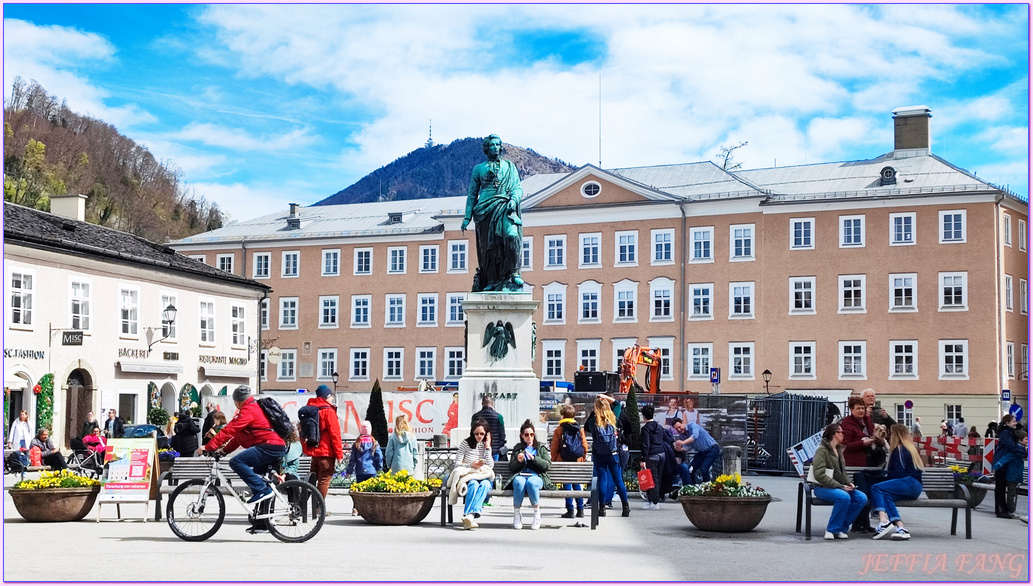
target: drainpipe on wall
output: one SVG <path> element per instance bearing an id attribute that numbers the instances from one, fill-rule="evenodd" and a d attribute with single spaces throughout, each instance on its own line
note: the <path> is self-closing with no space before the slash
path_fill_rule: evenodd
<path id="1" fill-rule="evenodd" d="M 996 323 L 997 332 L 996 341 L 997 361 L 998 365 L 999 389 L 1004 389 L 1007 382 L 1006 366 L 1002 357 L 1002 352 L 1005 345 L 1004 338 L 1006 334 L 1004 330 L 1004 323 L 1001 282 L 1003 278 L 1001 264 L 1001 256 L 1003 252 L 1003 248 L 1000 238 L 1000 220 L 1001 212 L 1000 205 L 1004 198 L 1004 194 L 1002 193 L 995 198 L 994 209 L 995 283 L 997 318 Z M 1002 418 L 1005 412 L 1003 403 L 999 394 L 996 398 L 999 412 L 998 421 Z M 995 394 L 1000 391 L 995 390 Z"/>
<path id="2" fill-rule="evenodd" d="M 686 228 L 687 219 L 685 209 L 685 202 L 679 203 L 679 209 L 681 213 L 681 230 L 682 252 L 680 256 L 680 277 L 681 281 L 680 292 L 680 308 L 679 312 L 680 328 L 680 334 L 678 342 L 680 346 L 678 354 L 680 358 L 679 363 L 680 388 L 685 391 L 686 372 L 685 372 L 687 357 L 686 358 L 687 346 L 685 337 L 686 333 L 686 306 L 687 302 L 686 283 L 686 261 L 688 250 Z"/>
<path id="3" fill-rule="evenodd" d="M 261 356 L 262 338 L 262 331 L 261 316 L 262 306 L 268 298 L 268 290 L 265 290 L 262 297 L 258 302 L 258 317 L 257 321 L 258 329 L 258 338 L 256 352 L 257 356 L 256 365 L 256 394 L 260 394 L 262 382 L 260 369 L 262 364 Z"/>

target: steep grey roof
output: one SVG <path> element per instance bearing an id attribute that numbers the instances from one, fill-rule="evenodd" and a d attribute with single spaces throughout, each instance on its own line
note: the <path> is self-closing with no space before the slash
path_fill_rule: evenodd
<path id="1" fill-rule="evenodd" d="M 228 282 L 236 285 L 262 290 L 271 290 L 267 285 L 223 271 L 199 261 L 183 256 L 167 246 L 155 243 L 131 234 L 89 223 L 75 220 L 11 203 L 4 202 L 4 242 L 35 248 L 49 249 L 81 257 L 88 257 L 103 261 L 130 264 L 162 270 L 185 273 L 201 278 Z"/>
<path id="2" fill-rule="evenodd" d="M 678 197 L 691 200 L 762 196 L 767 195 L 749 181 L 728 172 L 709 161 L 702 162 L 642 167 L 620 168 L 609 170 L 614 174 Z"/>
<path id="3" fill-rule="evenodd" d="M 281 240 L 357 236 L 414 234 L 439 232 L 442 225 L 432 217 L 445 211 L 465 210 L 466 197 L 447 197 L 443 198 L 299 207 L 300 229 L 291 230 L 287 228 L 288 209 L 249 220 L 232 223 L 219 229 L 186 238 L 170 243 L 174 245 L 241 241 L 244 237 L 251 240 Z M 390 223 L 390 214 L 401 214 L 401 223 Z"/>

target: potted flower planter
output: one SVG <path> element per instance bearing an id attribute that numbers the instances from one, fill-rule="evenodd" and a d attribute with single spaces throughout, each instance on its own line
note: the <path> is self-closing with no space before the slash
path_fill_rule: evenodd
<path id="1" fill-rule="evenodd" d="M 700 496 L 682 495 L 678 498 L 689 521 L 698 528 L 705 531 L 726 532 L 747 532 L 757 527 L 762 520 L 772 499 L 770 495 L 745 497 L 725 496 Z"/>
<path id="2" fill-rule="evenodd" d="M 31 522 L 64 522 L 81 520 L 88 514 L 94 505 L 100 490 L 99 486 L 79 488 L 16 489 L 8 490 L 16 509 L 22 517 Z"/>
<path id="3" fill-rule="evenodd" d="M 409 493 L 352 492 L 350 495 L 355 509 L 363 519 L 372 524 L 385 525 L 407 525 L 419 523 L 428 515 L 439 492 L 433 491 Z"/>

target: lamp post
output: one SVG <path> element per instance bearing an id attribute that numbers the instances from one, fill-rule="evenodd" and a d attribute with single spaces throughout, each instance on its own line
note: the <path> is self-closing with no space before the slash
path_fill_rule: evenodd
<path id="1" fill-rule="evenodd" d="M 175 323 L 177 312 L 176 307 L 170 303 L 162 312 L 162 323 L 163 337 L 150 343 L 148 347 L 148 353 L 155 344 L 164 340 L 170 337 L 172 333 L 171 326 Z"/>
<path id="2" fill-rule="evenodd" d="M 762 372 L 762 376 L 765 384 L 765 390 L 766 394 L 770 394 L 769 388 L 769 384 L 772 376 L 772 373 L 767 368 Z"/>
<path id="3" fill-rule="evenodd" d="M 337 385 L 339 380 L 339 376 L 338 372 L 335 371 L 331 374 L 334 386 L 334 391 L 336 394 L 337 390 Z"/>

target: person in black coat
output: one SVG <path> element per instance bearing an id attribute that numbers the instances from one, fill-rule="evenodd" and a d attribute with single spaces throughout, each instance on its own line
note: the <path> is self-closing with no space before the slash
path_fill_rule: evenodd
<path id="1" fill-rule="evenodd" d="M 184 410 L 181 415 L 175 426 L 173 439 L 171 440 L 173 449 L 180 453 L 181 457 L 189 457 L 195 455 L 198 450 L 199 445 L 198 436 L 200 430 L 192 417 L 190 410 Z"/>
<path id="2" fill-rule="evenodd" d="M 207 415 L 203 423 L 202 430 L 202 436 L 207 437 L 208 431 L 215 425 L 214 420 L 215 413 L 219 411 L 219 406 L 210 402 L 206 405 L 207 411 Z"/>
<path id="3" fill-rule="evenodd" d="M 489 395 L 485 395 L 482 399 L 482 409 L 473 415 L 471 425 L 479 419 L 483 419 L 488 425 L 488 430 L 492 439 L 492 453 L 495 461 L 507 461 L 505 455 L 500 453 L 501 449 L 506 446 L 506 437 L 504 424 L 502 416 L 498 412 L 493 409 L 493 398 Z"/>
<path id="4" fill-rule="evenodd" d="M 666 470 L 667 448 L 674 440 L 669 431 L 653 420 L 655 409 L 653 405 L 643 405 L 641 412 L 645 420 L 645 424 L 641 427 L 641 451 L 642 457 L 641 468 L 644 470 L 648 468 L 652 474 L 655 485 L 647 491 L 649 503 L 642 508 L 646 510 L 659 510 L 660 494 Z M 669 483 L 666 491 L 670 491 Z"/>

